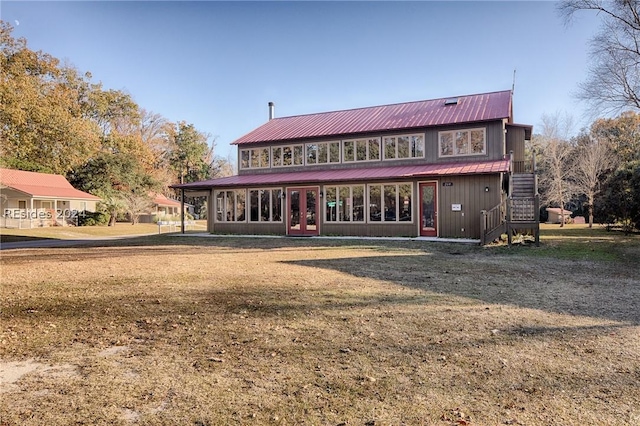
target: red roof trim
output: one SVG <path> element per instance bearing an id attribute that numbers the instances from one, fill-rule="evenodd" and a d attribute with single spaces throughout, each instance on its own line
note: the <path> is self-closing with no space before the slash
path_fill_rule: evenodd
<path id="1" fill-rule="evenodd" d="M 315 183 L 319 184 L 333 182 L 366 181 L 428 177 L 455 175 L 491 174 L 509 171 L 509 159 L 466 162 L 384 167 L 330 170 L 322 170 L 260 174 L 238 175 L 179 185 L 173 185 L 172 188 L 195 189 L 206 189 L 216 187 L 241 187 L 254 185 L 261 186 L 306 183 Z"/>
<path id="2" fill-rule="evenodd" d="M 341 136 L 387 131 L 401 131 L 434 126 L 487 121 L 507 118 L 511 122 L 511 90 L 490 93 L 462 96 L 458 96 L 458 103 L 453 105 L 445 105 L 446 98 L 419 101 L 354 109 L 275 118 L 231 143 L 239 145 L 278 141 L 308 139 L 324 137 L 329 138 Z"/>

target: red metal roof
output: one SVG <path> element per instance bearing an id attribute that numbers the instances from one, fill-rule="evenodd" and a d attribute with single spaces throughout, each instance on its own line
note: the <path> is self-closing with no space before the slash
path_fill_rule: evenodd
<path id="1" fill-rule="evenodd" d="M 309 171 L 238 175 L 204 181 L 171 186 L 175 188 L 194 189 L 205 189 L 215 187 L 240 187 L 254 185 L 262 186 L 305 183 L 316 183 L 381 180 L 421 177 L 429 177 L 453 175 L 491 174 L 509 171 L 509 159 L 467 162 L 383 167 Z"/>
<path id="2" fill-rule="evenodd" d="M 392 130 L 410 129 L 433 126 L 511 118 L 511 91 L 501 91 L 489 93 L 379 106 L 278 118 L 273 119 L 231 143 L 241 145 L 263 142 L 293 140 L 297 139 L 325 137 Z M 446 99 L 457 99 L 457 104 L 445 105 Z"/>
<path id="3" fill-rule="evenodd" d="M 20 191 L 33 197 L 54 198 L 90 200 L 100 200 L 100 198 L 91 194 L 76 189 L 61 175 L 41 173 L 9 169 L 0 168 L 0 183 L 10 188 Z"/>

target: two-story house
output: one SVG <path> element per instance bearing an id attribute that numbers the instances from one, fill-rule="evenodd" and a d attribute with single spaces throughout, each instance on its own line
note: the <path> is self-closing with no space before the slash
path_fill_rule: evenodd
<path id="1" fill-rule="evenodd" d="M 174 186 L 185 191 L 209 197 L 208 231 L 217 234 L 264 234 L 309 236 L 322 235 L 349 236 L 387 236 L 463 238 L 487 241 L 506 231 L 510 191 L 517 186 L 527 200 L 519 203 L 516 211 L 526 223 L 535 222 L 534 206 L 535 180 L 531 167 L 525 167 L 525 139 L 531 139 L 532 126 L 512 123 L 512 92 L 502 91 L 490 93 L 276 118 L 273 103 L 269 103 L 269 121 L 233 142 L 238 148 L 238 175 Z M 512 180 L 512 172 L 526 172 L 528 178 L 516 185 Z"/>

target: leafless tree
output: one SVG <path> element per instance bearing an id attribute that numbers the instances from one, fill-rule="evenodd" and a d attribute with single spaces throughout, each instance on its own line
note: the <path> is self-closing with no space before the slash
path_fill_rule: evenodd
<path id="1" fill-rule="evenodd" d="M 596 139 L 590 134 L 584 133 L 577 137 L 577 143 L 575 147 L 573 181 L 577 193 L 585 195 L 587 199 L 589 215 L 589 227 L 593 227 L 593 209 L 595 198 L 599 191 L 602 180 L 602 176 L 613 167 L 614 161 L 609 144 L 603 139 Z"/>
<path id="2" fill-rule="evenodd" d="M 640 3 L 636 0 L 564 0 L 559 5 L 559 10 L 566 23 L 570 22 L 579 11 L 593 11 L 602 15 L 602 26 L 591 42 L 591 64 L 588 77 L 579 87 L 578 98 L 587 101 L 591 106 L 591 113 L 613 113 L 630 108 L 640 110 Z"/>
<path id="3" fill-rule="evenodd" d="M 561 226 L 564 226 L 565 220 L 564 210 L 566 203 L 574 194 L 572 161 L 573 148 L 569 142 L 568 136 L 573 125 L 572 117 L 566 114 L 557 113 L 553 115 L 542 115 L 542 134 L 537 136 L 535 143 L 536 149 L 541 155 L 539 182 L 542 202 L 547 205 L 560 207 Z"/>
<path id="4" fill-rule="evenodd" d="M 152 201 L 150 196 L 146 194 L 137 194 L 133 192 L 124 195 L 123 197 L 127 212 L 131 221 L 132 225 L 137 224 L 141 215 L 148 211 L 152 205 Z"/>

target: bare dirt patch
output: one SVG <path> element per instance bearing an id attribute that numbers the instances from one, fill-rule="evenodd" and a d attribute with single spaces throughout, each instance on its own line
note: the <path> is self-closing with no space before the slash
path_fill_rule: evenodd
<path id="1" fill-rule="evenodd" d="M 0 359 L 7 363 L 30 361 L 48 366 L 74 365 L 73 374 L 55 376 L 34 371 L 20 377 L 0 399 L 0 424 L 326 424 L 637 424 L 640 417 L 640 281 L 634 259 L 640 258 L 638 240 L 583 241 L 543 240 L 543 247 L 495 248 L 411 242 L 217 239 L 188 240 L 164 237 L 78 249 L 62 248 L 3 252 L 0 315 Z"/>
<path id="2" fill-rule="evenodd" d="M 37 362 L 32 359 L 28 359 L 23 361 L 18 361 L 0 362 L 0 393 L 20 390 L 16 383 L 26 375 L 31 374 L 48 376 L 53 378 L 60 377 L 71 377 L 77 374 L 75 366 L 69 364 L 55 365 L 50 365 Z"/>

